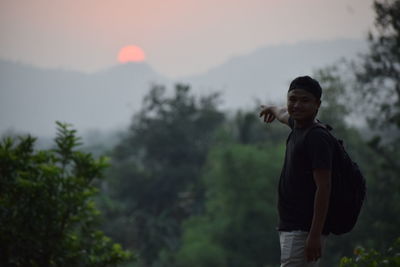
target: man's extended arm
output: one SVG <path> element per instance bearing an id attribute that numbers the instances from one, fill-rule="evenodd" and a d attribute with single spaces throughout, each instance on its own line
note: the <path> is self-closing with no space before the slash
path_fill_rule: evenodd
<path id="1" fill-rule="evenodd" d="M 282 123 L 286 124 L 287 126 L 289 123 L 289 115 L 287 111 L 287 107 L 267 106 L 261 106 L 262 110 L 259 115 L 260 117 L 264 117 L 264 122 L 269 123 L 271 123 L 275 118 Z"/>
<path id="2" fill-rule="evenodd" d="M 329 205 L 330 194 L 331 188 L 331 170 L 327 169 L 314 169 L 313 174 L 314 180 L 317 188 L 315 193 L 314 206 L 314 211 L 311 228 L 307 240 L 305 250 L 307 261 L 314 261 L 321 257 L 322 246 L 321 241 L 321 237 Z"/>

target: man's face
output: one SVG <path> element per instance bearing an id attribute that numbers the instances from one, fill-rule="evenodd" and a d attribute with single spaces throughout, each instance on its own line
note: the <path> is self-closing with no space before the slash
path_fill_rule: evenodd
<path id="1" fill-rule="evenodd" d="M 302 89 L 295 89 L 288 92 L 287 99 L 287 107 L 289 115 L 294 119 L 300 121 L 304 121 L 313 119 L 316 115 L 319 107 L 320 107 L 321 101 L 312 94 Z"/>

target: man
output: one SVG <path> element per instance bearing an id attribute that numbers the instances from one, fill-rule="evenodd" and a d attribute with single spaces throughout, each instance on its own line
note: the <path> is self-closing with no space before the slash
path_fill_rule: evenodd
<path id="1" fill-rule="evenodd" d="M 308 76 L 304 76 L 294 79 L 291 83 L 287 95 L 287 107 L 268 106 L 263 108 L 260 114 L 268 124 L 276 119 L 282 123 L 286 124 L 292 129 L 287 142 L 285 160 L 279 183 L 278 201 L 279 221 L 279 232 L 281 251 L 281 267 L 286 266 L 317 266 L 323 250 L 324 240 L 329 231 L 325 226 L 325 221 L 329 204 L 331 184 L 331 175 L 334 141 L 326 130 L 319 127 L 309 128 L 317 123 L 316 118 L 321 102 L 322 89 L 317 81 Z"/>

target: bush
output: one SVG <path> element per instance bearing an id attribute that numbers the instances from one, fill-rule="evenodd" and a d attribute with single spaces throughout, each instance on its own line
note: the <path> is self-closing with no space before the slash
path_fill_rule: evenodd
<path id="1" fill-rule="evenodd" d="M 387 251 L 381 252 L 377 251 L 373 249 L 365 249 L 361 247 L 355 249 L 354 253 L 356 258 L 351 258 L 345 257 L 341 259 L 340 266 L 343 267 L 363 267 L 388 266 L 392 267 L 396 266 L 400 266 L 400 236 L 394 243 Z"/>
<path id="2" fill-rule="evenodd" d="M 58 128 L 58 133 L 55 139 L 56 147 L 51 150 L 34 151 L 34 146 L 36 139 L 30 136 L 15 138 L 5 138 L 0 143 L 0 265 L 7 266 L 114 266 L 131 258 L 132 254 L 123 250 L 120 245 L 114 243 L 100 231 L 97 230 L 99 214 L 91 198 L 97 192 L 93 182 L 102 175 L 102 171 L 107 165 L 105 157 L 94 159 L 91 154 L 81 152 L 75 149 L 79 144 L 79 138 L 75 136 L 76 130 L 70 130 L 68 125 L 57 122 Z"/>

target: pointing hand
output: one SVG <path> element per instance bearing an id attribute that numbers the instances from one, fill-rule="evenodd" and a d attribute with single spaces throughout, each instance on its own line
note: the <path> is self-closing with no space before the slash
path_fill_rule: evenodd
<path id="1" fill-rule="evenodd" d="M 259 115 L 259 117 L 264 117 L 263 119 L 265 123 L 270 123 L 274 121 L 276 117 L 275 116 L 272 110 L 273 107 L 271 106 L 267 106 L 261 105 L 261 109 L 262 109 Z"/>

